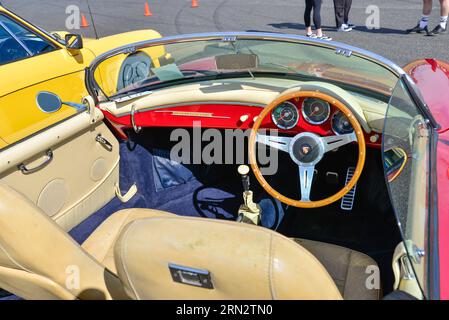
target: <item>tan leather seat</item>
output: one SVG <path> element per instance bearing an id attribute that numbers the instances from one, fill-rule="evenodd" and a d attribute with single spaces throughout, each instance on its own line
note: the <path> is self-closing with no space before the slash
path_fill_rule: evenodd
<path id="1" fill-rule="evenodd" d="M 225 221 L 174 216 L 161 216 L 136 220 L 126 226 L 116 243 L 114 256 L 118 274 L 123 283 L 128 294 L 134 299 L 342 299 L 341 294 L 330 275 L 320 262 L 303 246 L 273 231 L 251 225 Z M 169 268 L 170 263 L 184 268 L 210 271 L 213 289 L 200 287 L 174 281 Z M 328 250 L 337 249 L 336 254 L 342 254 L 343 248 L 332 246 Z M 358 299 L 366 298 L 364 292 L 360 292 Z M 358 277 L 353 281 L 360 281 L 364 286 L 364 279 Z M 336 265 L 344 261 L 335 260 Z M 355 262 L 351 261 L 350 265 L 355 266 Z M 335 257 L 332 252 L 329 257 Z M 354 276 L 349 272 L 348 277 Z"/>
<path id="2" fill-rule="evenodd" d="M 117 212 L 110 217 L 80 246 L 59 226 L 31 202 L 19 193 L 4 185 L 0 185 L 0 287 L 26 299 L 125 299 L 129 298 L 158 299 L 162 298 L 209 299 L 225 298 L 244 299 L 341 299 L 342 295 L 350 298 L 357 294 L 360 299 L 366 298 L 366 292 L 349 290 L 362 280 L 360 265 L 369 260 L 351 251 L 348 258 L 344 261 L 335 257 L 344 257 L 348 249 L 320 243 L 303 242 L 301 246 L 279 234 L 263 228 L 233 222 L 176 216 L 166 212 L 148 209 L 130 209 Z M 211 270 L 215 290 L 208 290 L 172 282 L 167 263 L 173 263 Z M 329 274 L 336 278 L 337 287 Z M 343 278 L 344 269 L 349 273 Z"/>
<path id="3" fill-rule="evenodd" d="M 345 300 L 376 300 L 380 298 L 380 289 L 368 289 L 365 283 L 370 273 L 367 273 L 368 267 L 372 266 L 377 267 L 376 262 L 368 256 L 359 252 L 343 247 L 331 244 L 315 241 L 303 239 L 293 239 L 310 252 L 321 262 L 335 282 L 340 292 Z"/>
<path id="4" fill-rule="evenodd" d="M 96 229 L 82 245 L 83 248 L 105 267 L 114 273 L 116 273 L 116 269 L 114 259 L 114 246 L 117 238 L 124 227 L 130 222 L 137 219 L 149 217 L 170 216 L 173 214 L 163 211 L 148 209 L 125 209 L 115 213 L 108 218 Z"/>
<path id="5" fill-rule="evenodd" d="M 112 262 L 108 257 L 108 252 L 113 246 L 114 241 L 123 226 L 133 219 L 164 214 L 170 215 L 159 211 L 135 209 L 117 212 L 106 221 L 84 244 L 85 250 L 81 247 L 61 228 L 33 203 L 19 193 L 4 185 L 0 185 L 0 287 L 25 299 L 128 299 L 120 281 L 114 273 L 115 268 Z"/>

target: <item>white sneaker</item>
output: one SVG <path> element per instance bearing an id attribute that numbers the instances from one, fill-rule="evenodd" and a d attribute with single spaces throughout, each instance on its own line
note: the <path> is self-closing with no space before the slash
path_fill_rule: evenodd
<path id="1" fill-rule="evenodd" d="M 356 25 L 350 22 L 348 22 L 347 25 L 348 27 L 353 29 L 357 26 Z"/>
<path id="2" fill-rule="evenodd" d="M 347 32 L 352 31 L 352 27 L 349 26 L 345 24 L 342 24 L 340 28 L 336 31 L 341 32 Z"/>
<path id="3" fill-rule="evenodd" d="M 324 34 L 321 36 L 317 36 L 317 39 L 329 41 L 333 40 L 332 39 L 332 38 L 327 36 Z"/>
<path id="4" fill-rule="evenodd" d="M 317 35 L 313 33 L 309 33 L 305 35 L 308 37 L 311 38 L 317 38 Z"/>

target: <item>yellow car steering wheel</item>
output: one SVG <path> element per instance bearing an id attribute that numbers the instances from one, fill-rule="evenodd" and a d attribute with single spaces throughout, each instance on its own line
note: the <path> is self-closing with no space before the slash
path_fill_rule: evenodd
<path id="1" fill-rule="evenodd" d="M 297 91 L 282 95 L 276 99 L 266 107 L 262 111 L 253 125 L 249 141 L 249 158 L 251 166 L 255 176 L 263 188 L 272 196 L 282 202 L 289 205 L 301 208 L 315 208 L 328 205 L 339 200 L 354 187 L 360 177 L 365 163 L 366 149 L 365 141 L 363 131 L 358 121 L 350 109 L 337 99 L 327 94 L 317 91 Z M 354 129 L 354 132 L 347 134 L 327 136 L 322 137 L 312 132 L 302 132 L 292 137 L 263 135 L 258 132 L 261 124 L 265 117 L 270 114 L 275 107 L 284 102 L 296 98 L 317 98 L 325 101 L 339 109 L 347 118 Z M 310 193 L 314 174 L 315 166 L 323 157 L 325 153 L 356 141 L 358 144 L 358 159 L 354 174 L 350 181 L 339 191 L 330 197 L 316 201 L 310 201 Z M 298 165 L 301 195 L 301 200 L 294 200 L 283 195 L 270 186 L 262 174 L 256 159 L 256 143 L 258 142 L 279 150 L 288 153 L 293 161 Z"/>

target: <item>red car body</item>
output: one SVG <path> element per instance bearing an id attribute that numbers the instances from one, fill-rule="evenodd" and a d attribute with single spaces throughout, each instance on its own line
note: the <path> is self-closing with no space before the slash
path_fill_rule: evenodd
<path id="1" fill-rule="evenodd" d="M 436 234 L 437 243 L 431 244 L 438 247 L 439 285 L 439 293 L 441 299 L 449 299 L 449 197 L 445 196 L 449 193 L 449 64 L 432 59 L 426 59 L 424 60 L 419 60 L 408 65 L 404 69 L 412 78 L 421 91 L 425 101 L 432 113 L 436 121 L 439 125 L 436 158 L 436 170 L 438 197 L 437 201 L 438 205 L 438 212 Z"/>

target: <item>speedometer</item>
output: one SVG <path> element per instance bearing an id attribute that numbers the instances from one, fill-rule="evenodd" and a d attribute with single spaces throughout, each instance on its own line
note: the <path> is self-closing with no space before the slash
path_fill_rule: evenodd
<path id="1" fill-rule="evenodd" d="M 338 111 L 334 114 L 333 114 L 331 122 L 332 128 L 335 134 L 339 135 L 352 133 L 354 130 L 351 124 L 348 119 L 341 111 Z"/>
<path id="2" fill-rule="evenodd" d="M 302 113 L 306 121 L 312 124 L 316 125 L 324 123 L 329 118 L 330 114 L 330 107 L 329 103 L 320 99 L 314 98 L 307 98 L 303 100 L 302 109 Z"/>
<path id="3" fill-rule="evenodd" d="M 297 125 L 299 118 L 297 107 L 292 103 L 287 101 L 275 107 L 271 114 L 273 122 L 281 129 L 289 130 L 293 128 Z"/>

